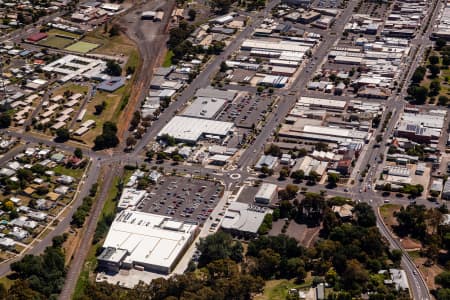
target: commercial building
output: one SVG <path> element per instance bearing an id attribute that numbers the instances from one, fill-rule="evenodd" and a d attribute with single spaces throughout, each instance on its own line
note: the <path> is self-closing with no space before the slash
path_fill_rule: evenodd
<path id="1" fill-rule="evenodd" d="M 117 206 L 118 210 L 132 209 L 133 208 L 146 197 L 147 193 L 145 190 L 138 190 L 131 188 L 125 188 L 122 193 Z"/>
<path id="2" fill-rule="evenodd" d="M 269 183 L 262 183 L 260 187 L 255 196 L 255 202 L 259 204 L 267 205 L 271 203 L 277 196 L 277 185 Z"/>
<path id="3" fill-rule="evenodd" d="M 447 3 L 445 8 L 443 9 L 441 17 L 437 24 L 433 33 L 432 34 L 433 37 L 438 38 L 443 38 L 447 40 L 450 40 L 450 7 L 448 3 Z"/>
<path id="4" fill-rule="evenodd" d="M 323 176 L 325 174 L 328 164 L 328 162 L 324 161 L 320 161 L 315 159 L 310 156 L 306 156 L 297 160 L 297 162 L 294 166 L 292 170 L 292 172 L 294 172 L 298 170 L 302 170 L 304 172 L 305 176 L 309 176 L 311 172 L 316 172 L 319 176 Z"/>
<path id="5" fill-rule="evenodd" d="M 390 280 L 385 280 L 385 284 L 392 284 L 394 285 L 396 290 L 401 290 L 408 291 L 409 289 L 409 285 L 407 276 L 405 271 L 401 269 L 389 269 Z"/>
<path id="6" fill-rule="evenodd" d="M 369 136 L 368 132 L 352 129 L 332 127 L 317 125 L 305 125 L 305 121 L 299 118 L 294 120 L 294 124 L 283 124 L 279 132 L 279 136 L 288 138 L 309 140 L 318 141 L 339 143 L 350 142 L 360 142 L 362 143 L 368 140 Z"/>
<path id="7" fill-rule="evenodd" d="M 232 101 L 235 97 L 237 92 L 233 90 L 221 90 L 210 87 L 206 87 L 208 88 L 199 88 L 195 94 L 196 97 L 203 98 L 201 97 L 206 98 L 223 99 L 228 101 Z"/>
<path id="8" fill-rule="evenodd" d="M 214 119 L 222 110 L 227 102 L 227 101 L 222 99 L 212 98 L 198 97 L 185 109 L 181 115 L 186 116 L 201 118 L 210 119 Z"/>
<path id="9" fill-rule="evenodd" d="M 331 111 L 342 112 L 347 106 L 347 101 L 328 99 L 317 98 L 307 97 L 299 97 L 301 98 L 297 101 L 297 105 L 303 106 L 307 106 L 312 109 L 326 109 L 327 111 Z"/>
<path id="10" fill-rule="evenodd" d="M 233 235 L 242 235 L 249 238 L 257 237 L 259 227 L 260 227 L 264 219 L 265 215 L 271 212 L 269 209 L 248 204 L 239 202 L 232 202 L 225 213 L 223 220 L 221 224 L 221 228 L 225 231 L 230 233 Z"/>
<path id="11" fill-rule="evenodd" d="M 197 225 L 192 223 L 177 221 L 169 217 L 146 213 L 128 210 L 120 211 L 111 225 L 110 229 L 103 245 L 103 252 L 98 256 L 99 268 L 107 270 L 111 272 L 117 272 L 121 268 L 129 269 L 134 268 L 164 274 L 169 274 L 177 264 L 187 248 L 193 242 L 197 229 Z"/>
<path id="12" fill-rule="evenodd" d="M 261 170 L 262 167 L 265 166 L 269 169 L 271 170 L 274 168 L 278 161 L 278 158 L 271 155 L 262 155 L 256 164 L 254 168 L 256 170 Z"/>
<path id="13" fill-rule="evenodd" d="M 234 124 L 230 122 L 226 122 L 180 116 L 175 116 L 170 120 L 158 134 L 158 138 L 167 135 L 174 137 L 177 141 L 191 143 L 195 143 L 202 138 L 209 138 L 219 140 L 228 135 L 234 129 Z"/>
<path id="14" fill-rule="evenodd" d="M 312 2 L 311 0 L 283 0 L 282 3 L 285 3 L 289 5 L 297 6 L 301 7 L 308 8 L 311 6 Z"/>
<path id="15" fill-rule="evenodd" d="M 442 199 L 449 200 L 450 200 L 450 180 L 447 180 L 444 185 L 442 192 Z"/>
<path id="16" fill-rule="evenodd" d="M 122 77 L 112 77 L 108 79 L 103 81 L 99 84 L 97 85 L 97 89 L 100 90 L 108 92 L 113 92 L 125 85 L 125 79 Z"/>

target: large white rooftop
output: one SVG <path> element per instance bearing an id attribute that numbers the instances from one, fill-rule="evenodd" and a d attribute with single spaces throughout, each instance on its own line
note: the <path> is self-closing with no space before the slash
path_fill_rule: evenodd
<path id="1" fill-rule="evenodd" d="M 299 44 L 298 42 L 284 41 L 275 42 L 261 39 L 262 40 L 246 39 L 242 44 L 241 48 L 246 49 L 258 49 L 272 51 L 284 51 L 299 52 L 304 53 L 309 50 L 311 46 Z"/>
<path id="2" fill-rule="evenodd" d="M 223 99 L 211 98 L 199 97 L 192 102 L 183 112 L 182 115 L 187 116 L 202 118 L 211 119 L 215 117 L 223 108 L 227 101 Z"/>
<path id="3" fill-rule="evenodd" d="M 133 263 L 168 268 L 172 268 L 177 259 L 189 242 L 198 225 L 176 221 L 169 217 L 142 212 L 128 210 L 124 210 L 118 213 L 111 226 L 103 246 L 105 248 L 109 247 L 126 250 L 128 254 L 125 260 Z"/>
<path id="4" fill-rule="evenodd" d="M 341 109 L 343 110 L 345 108 L 347 101 L 328 99 L 319 98 L 305 97 L 300 97 L 300 98 L 297 103 L 300 105 L 304 105 L 320 107 L 337 109 Z"/>
<path id="5" fill-rule="evenodd" d="M 218 136 L 222 137 L 227 135 L 233 128 L 234 124 L 230 122 L 226 122 L 211 120 L 179 116 L 175 116 L 170 120 L 158 134 L 158 137 L 168 134 L 178 140 L 190 142 L 195 142 L 200 139 L 203 135 L 207 135 Z"/>
<path id="6" fill-rule="evenodd" d="M 67 81 L 77 76 L 89 76 L 94 73 L 99 73 L 104 70 L 106 66 L 106 62 L 98 59 L 94 59 L 73 55 L 67 55 L 43 67 L 42 69 L 47 72 L 51 72 L 58 73 L 65 76 L 60 81 Z"/>
<path id="7" fill-rule="evenodd" d="M 326 135 L 344 138 L 355 139 L 366 139 L 368 135 L 367 132 L 342 128 L 330 127 L 325 126 L 321 126 L 305 125 L 303 129 L 304 133 L 312 133 L 322 135 Z"/>
<path id="8" fill-rule="evenodd" d="M 239 202 L 232 202 L 228 208 L 226 212 L 223 220 L 221 224 L 221 228 L 256 234 L 258 230 L 264 219 L 265 215 L 272 211 L 267 209 L 256 206 L 252 206 L 248 204 Z"/>

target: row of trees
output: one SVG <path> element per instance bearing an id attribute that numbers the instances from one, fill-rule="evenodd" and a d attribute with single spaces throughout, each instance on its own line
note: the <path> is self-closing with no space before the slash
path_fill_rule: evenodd
<path id="1" fill-rule="evenodd" d="M 17 278 L 9 290 L 6 290 L 2 284 L 0 286 L 0 298 L 10 300 L 21 299 L 25 300 L 38 299 L 56 299 L 63 286 L 66 273 L 65 262 L 65 257 L 62 248 L 62 244 L 66 241 L 67 235 L 54 237 L 52 246 L 48 247 L 41 256 L 26 255 L 19 261 L 11 264 L 12 276 Z"/>

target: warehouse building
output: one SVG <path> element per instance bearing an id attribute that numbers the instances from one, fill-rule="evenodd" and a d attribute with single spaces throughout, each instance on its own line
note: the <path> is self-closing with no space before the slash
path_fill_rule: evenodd
<path id="1" fill-rule="evenodd" d="M 173 269 L 181 258 L 186 250 L 195 238 L 197 228 L 196 224 L 178 221 L 174 220 L 170 217 L 163 216 L 147 213 L 128 210 L 120 211 L 111 225 L 110 229 L 103 245 L 103 252 L 98 256 L 99 268 L 111 272 L 118 272 L 121 268 L 128 269 L 134 268 L 162 274 L 169 274 Z"/>
<path id="2" fill-rule="evenodd" d="M 296 105 L 307 106 L 312 109 L 325 109 L 328 111 L 333 111 L 340 112 L 344 111 L 347 105 L 347 101 L 328 99 L 317 98 L 307 97 L 300 97 Z"/>
<path id="3" fill-rule="evenodd" d="M 295 118 L 293 124 L 283 124 L 279 132 L 279 136 L 289 138 L 328 142 L 339 143 L 346 143 L 350 142 L 363 143 L 368 140 L 369 136 L 368 132 L 351 129 L 343 128 L 332 127 L 317 125 L 305 125 L 305 121 L 300 118 Z"/>
<path id="4" fill-rule="evenodd" d="M 225 213 L 221 226 L 222 230 L 226 231 L 233 235 L 244 236 L 247 238 L 253 238 L 257 236 L 259 227 L 260 227 L 266 215 L 271 212 L 271 210 L 263 207 L 260 207 L 239 202 L 232 202 Z"/>
<path id="5" fill-rule="evenodd" d="M 199 139 L 206 138 L 214 140 L 220 140 L 228 135 L 234 129 L 234 124 L 230 122 L 226 122 L 180 116 L 175 116 L 170 120 L 158 134 L 158 138 L 167 135 L 174 137 L 177 141 L 189 143 L 196 143 Z"/>

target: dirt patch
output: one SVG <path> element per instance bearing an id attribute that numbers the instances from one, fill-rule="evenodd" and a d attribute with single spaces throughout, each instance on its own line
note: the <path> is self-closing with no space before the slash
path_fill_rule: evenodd
<path id="1" fill-rule="evenodd" d="M 394 217 L 394 213 L 400 211 L 401 205 L 391 204 L 385 204 L 380 207 L 380 213 L 383 219 L 384 223 L 388 226 L 392 228 L 393 226 L 398 225 L 396 218 Z"/>
<path id="2" fill-rule="evenodd" d="M 421 249 L 422 247 L 421 243 L 418 241 L 412 239 L 408 237 L 401 239 L 401 243 L 404 249 L 408 251 L 409 250 L 414 250 Z"/>
<path id="3" fill-rule="evenodd" d="M 419 252 L 410 252 L 410 255 L 416 265 L 423 276 L 424 279 L 429 289 L 432 290 L 438 288 L 438 285 L 435 284 L 434 280 L 437 275 L 444 271 L 444 270 L 441 266 L 437 265 L 434 265 L 430 267 L 423 266 L 426 260 L 426 258 L 422 257 L 417 253 Z"/>
<path id="4" fill-rule="evenodd" d="M 78 231 L 77 230 L 74 234 L 70 233 L 69 234 L 67 239 L 63 246 L 65 255 L 66 255 L 66 265 L 70 265 L 71 260 L 74 253 L 78 247 L 79 245 L 79 241 L 80 235 Z"/>

